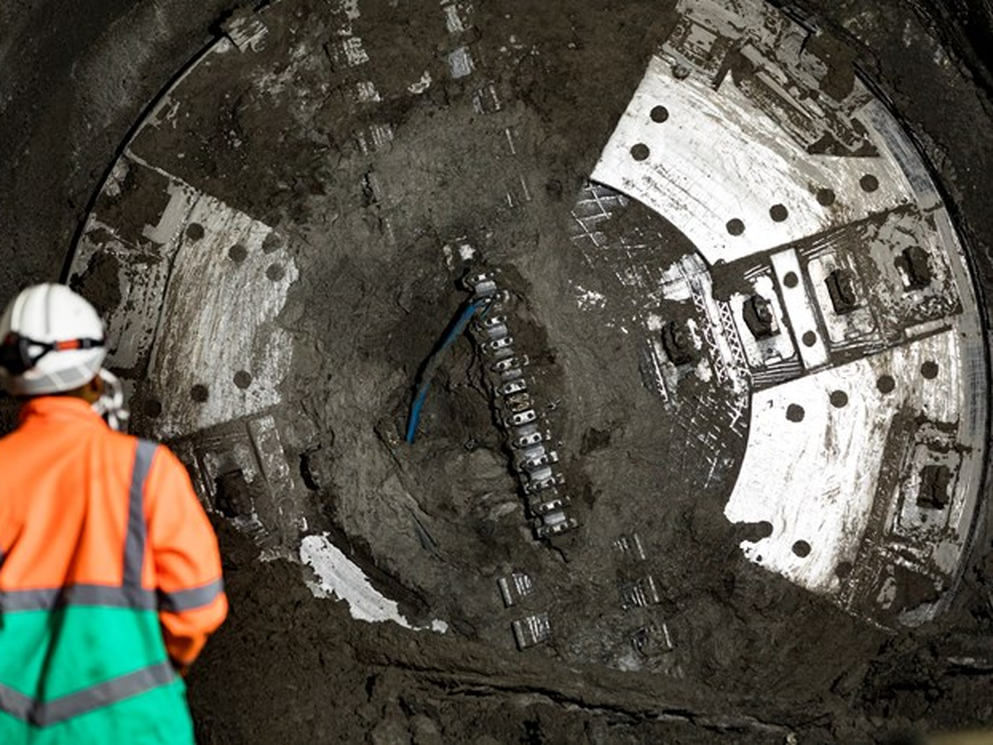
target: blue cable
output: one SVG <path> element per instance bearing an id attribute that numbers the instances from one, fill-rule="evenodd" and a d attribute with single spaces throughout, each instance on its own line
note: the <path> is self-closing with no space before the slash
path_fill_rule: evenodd
<path id="1" fill-rule="evenodd" d="M 413 403 L 409 417 L 406 435 L 406 443 L 413 444 L 423 405 L 425 402 L 429 386 L 426 381 L 421 386 Z"/>
<path id="2" fill-rule="evenodd" d="M 423 379 L 419 387 L 411 408 L 406 434 L 406 441 L 409 445 L 414 442 L 422 409 L 425 402 L 433 373 L 442 355 L 454 342 L 461 334 L 471 319 L 483 305 L 488 305 L 484 300 L 477 300 L 467 305 L 438 348 L 429 359 L 424 368 Z"/>

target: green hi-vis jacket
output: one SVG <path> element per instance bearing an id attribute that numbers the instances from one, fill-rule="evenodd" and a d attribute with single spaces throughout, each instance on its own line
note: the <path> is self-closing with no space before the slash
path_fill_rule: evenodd
<path id="1" fill-rule="evenodd" d="M 21 427 L 0 442 L 0 745 L 89 745 L 180 745 L 195 742 L 182 678 L 176 673 L 193 662 L 209 635 L 223 620 L 227 612 L 216 539 L 183 467 L 167 449 L 110 431 L 84 401 L 68 398 L 49 397 L 31 400 L 22 411 Z"/>

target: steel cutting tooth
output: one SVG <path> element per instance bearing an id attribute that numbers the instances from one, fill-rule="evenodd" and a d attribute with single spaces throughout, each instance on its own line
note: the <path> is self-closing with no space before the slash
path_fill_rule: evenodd
<path id="1" fill-rule="evenodd" d="M 532 506 L 532 511 L 537 515 L 543 516 L 558 510 L 562 510 L 570 504 L 571 500 L 567 497 L 563 496 L 552 499 Z"/>
<path id="2" fill-rule="evenodd" d="M 515 442 L 525 438 L 530 438 L 535 436 L 539 436 L 536 423 L 529 423 L 513 428 L 512 437 L 512 442 Z"/>
<path id="3" fill-rule="evenodd" d="M 498 325 L 487 327 L 483 329 L 490 339 L 494 341 L 508 336 L 509 330 L 507 326 L 503 324 L 498 324 Z"/>
<path id="4" fill-rule="evenodd" d="M 502 384 L 498 389 L 498 393 L 505 397 L 507 397 L 527 390 L 527 384 L 525 380 L 520 378 Z"/>
<path id="5" fill-rule="evenodd" d="M 521 463 L 524 469 L 533 472 L 540 468 L 546 467 L 559 461 L 558 453 L 553 451 L 544 453 L 528 458 Z"/>
<path id="6" fill-rule="evenodd" d="M 549 481 L 554 481 L 555 475 L 549 466 L 542 466 L 532 472 L 528 472 L 529 481 L 529 485 L 533 483 L 543 483 Z"/>
<path id="7" fill-rule="evenodd" d="M 530 409 L 516 413 L 507 418 L 506 422 L 508 426 L 515 427 L 534 422 L 537 418 L 536 412 L 532 409 Z"/>
<path id="8" fill-rule="evenodd" d="M 466 287 L 472 288 L 484 282 L 490 281 L 494 280 L 495 276 L 494 272 L 478 272 L 478 273 L 467 276 L 464 281 Z"/>
<path id="9" fill-rule="evenodd" d="M 513 368 L 501 373 L 500 378 L 504 381 L 509 381 L 519 379 L 523 376 L 523 371 L 519 368 Z"/>
<path id="10" fill-rule="evenodd" d="M 517 456 L 520 461 L 526 462 L 545 456 L 547 452 L 543 444 L 539 443 L 518 451 Z"/>
<path id="11" fill-rule="evenodd" d="M 512 345 L 514 340 L 513 337 L 509 335 L 486 343 L 485 347 L 488 351 L 495 352 L 500 350 L 509 349 Z"/>
<path id="12" fill-rule="evenodd" d="M 478 299 L 494 299 L 498 291 L 498 287 L 495 281 L 494 274 L 490 272 L 481 272 L 476 274 L 469 276 L 464 280 L 464 284 L 468 289 L 472 290 Z"/>
<path id="13" fill-rule="evenodd" d="M 504 398 L 503 403 L 506 408 L 515 413 L 525 410 L 532 407 L 533 402 L 529 394 L 525 393 L 521 393 Z"/>
<path id="14" fill-rule="evenodd" d="M 539 538 L 545 538 L 560 535 L 580 527 L 578 521 L 574 518 L 567 518 L 562 522 L 552 525 L 542 524 L 534 531 Z"/>
<path id="15" fill-rule="evenodd" d="M 503 381 L 514 379 L 521 376 L 521 372 L 520 368 L 527 365 L 529 361 L 527 357 L 522 355 L 497 360 L 491 366 L 491 370 L 500 374 Z"/>
<path id="16" fill-rule="evenodd" d="M 496 399 L 512 414 L 503 421 L 511 446 L 518 450 L 514 458 L 515 469 L 528 498 L 528 510 L 535 516 L 534 532 L 540 539 L 563 533 L 578 526 L 578 522 L 563 511 L 570 503 L 569 496 L 559 495 L 557 487 L 565 483 L 564 477 L 552 470 L 551 465 L 560 461 L 557 452 L 546 450 L 544 443 L 551 440 L 551 433 L 538 431 L 538 413 L 534 410 L 522 368 L 530 362 L 526 356 L 513 354 L 514 339 L 507 324 L 507 316 L 493 312 L 503 313 L 502 304 L 510 299 L 509 291 L 497 288 L 493 273 L 483 272 L 467 278 L 464 283 L 475 292 L 477 299 L 486 303 L 488 316 L 484 315 L 476 324 L 475 328 L 486 335 L 486 341 L 481 343 L 482 349 L 494 356 L 489 369 L 498 376 L 496 392 L 502 399 Z"/>
<path id="17" fill-rule="evenodd" d="M 543 442 L 550 438 L 546 435 L 537 432 L 535 428 L 530 428 L 534 431 L 526 433 L 518 433 L 512 441 L 512 445 L 517 448 L 527 448 Z"/>
<path id="18" fill-rule="evenodd" d="M 549 477 L 533 479 L 525 487 L 528 493 L 534 493 L 548 489 L 555 488 L 564 484 L 565 481 L 561 474 L 553 474 Z"/>

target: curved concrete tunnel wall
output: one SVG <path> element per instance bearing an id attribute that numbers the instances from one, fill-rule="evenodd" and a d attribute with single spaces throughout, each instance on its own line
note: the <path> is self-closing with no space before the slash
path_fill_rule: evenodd
<path id="1" fill-rule="evenodd" d="M 156 0 L 150 3 L 121 0 L 84 5 L 60 0 L 38 0 L 22 3 L 5 3 L 0 9 L 0 64 L 5 72 L 0 87 L 0 163 L 0 193 L 3 199 L 0 226 L 5 237 L 0 272 L 0 293 L 5 299 L 18 287 L 39 279 L 56 279 L 61 272 L 68 248 L 94 193 L 132 127 L 168 83 L 214 36 L 219 17 L 240 5 L 229 0 Z"/>

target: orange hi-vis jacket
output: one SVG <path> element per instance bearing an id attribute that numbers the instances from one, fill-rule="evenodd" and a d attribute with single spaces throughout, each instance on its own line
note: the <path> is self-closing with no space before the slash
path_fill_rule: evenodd
<path id="1" fill-rule="evenodd" d="M 24 404 L 18 429 L 0 441 L 0 743 L 193 743 L 193 735 L 182 679 L 174 672 L 190 665 L 228 613 L 215 534 L 195 495 L 184 467 L 167 448 L 112 431 L 84 400 L 72 397 L 39 397 Z"/>

